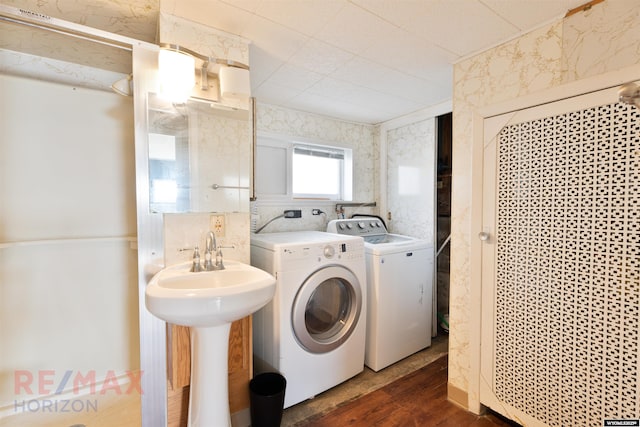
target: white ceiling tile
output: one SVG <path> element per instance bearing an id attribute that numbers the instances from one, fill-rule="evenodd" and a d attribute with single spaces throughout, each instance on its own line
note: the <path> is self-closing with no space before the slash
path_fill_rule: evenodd
<path id="1" fill-rule="evenodd" d="M 256 87 L 267 79 L 278 69 L 279 69 L 285 62 L 266 52 L 260 47 L 252 44 L 249 51 L 250 63 L 250 78 L 252 87 Z"/>
<path id="2" fill-rule="evenodd" d="M 315 39 L 309 39 L 307 43 L 296 52 L 289 60 L 290 64 L 312 71 L 322 74 L 329 74 L 339 67 L 345 62 L 349 61 L 354 55 L 341 49 Z"/>
<path id="3" fill-rule="evenodd" d="M 252 91 L 252 96 L 261 102 L 277 105 L 281 105 L 289 101 L 302 93 L 302 91 L 294 89 L 290 87 L 267 82 L 265 82 L 256 89 Z"/>
<path id="4" fill-rule="evenodd" d="M 356 6 L 348 4 L 331 20 L 327 24 L 324 28 L 317 33 L 315 37 L 333 45 L 338 46 L 345 50 L 353 53 L 357 53 L 374 45 L 378 39 L 384 38 L 387 32 L 394 29 L 388 23 L 376 16 L 367 12 Z"/>
<path id="5" fill-rule="evenodd" d="M 318 94 L 314 94 L 304 93 L 291 100 L 288 104 L 291 108 L 297 109 L 303 111 L 312 111 L 318 114 L 339 118 L 343 120 L 364 123 L 374 124 L 383 121 L 387 113 L 369 108 L 357 108 L 353 105 L 345 101 L 337 101 Z"/>
<path id="6" fill-rule="evenodd" d="M 249 12 L 254 13 L 259 6 L 262 0 L 219 0 L 222 2 L 236 8 L 244 10 Z M 202 3 L 207 3 L 209 0 L 197 0 Z M 183 3 L 189 3 L 195 0 L 190 0 L 186 2 L 182 0 Z"/>
<path id="7" fill-rule="evenodd" d="M 342 81 L 331 78 L 325 78 L 306 91 L 306 93 L 321 95 L 327 98 L 348 103 L 361 108 L 371 108 L 386 109 L 389 104 L 400 105 L 410 105 L 412 108 L 418 105 L 415 101 L 381 92 L 381 91 Z"/>
<path id="8" fill-rule="evenodd" d="M 287 86 L 297 90 L 305 90 L 312 86 L 322 79 L 323 75 L 289 64 L 285 64 L 273 73 L 268 80 L 268 82 L 274 84 L 282 86 Z"/>
<path id="9" fill-rule="evenodd" d="M 252 15 L 252 20 L 240 35 L 251 41 L 252 45 L 256 46 L 266 53 L 278 59 L 286 61 L 307 42 L 308 37 L 257 15 Z"/>
<path id="10" fill-rule="evenodd" d="M 532 28 L 553 18 L 560 18 L 564 16 L 568 10 L 573 9 L 587 2 L 584 0 L 511 0 L 507 1 L 503 0 L 480 0 L 487 6 L 500 16 L 511 22 L 514 26 L 518 27 L 521 31 Z"/>
<path id="11" fill-rule="evenodd" d="M 325 77 L 306 91 L 308 93 L 316 94 L 336 100 L 343 100 L 348 99 L 354 96 L 358 90 L 354 84 L 329 77 Z"/>
<path id="12" fill-rule="evenodd" d="M 330 74 L 329 76 L 338 80 L 358 84 L 362 86 L 375 89 L 388 80 L 391 73 L 396 71 L 388 67 L 376 63 L 368 59 L 360 57 L 354 57 Z"/>
<path id="13" fill-rule="evenodd" d="M 424 12 L 431 0 L 415 1 L 405 1 L 400 4 L 396 1 L 386 0 L 350 0 L 353 4 L 362 10 L 379 17 L 387 21 L 400 28 L 403 28 L 414 21 L 416 16 L 421 16 Z"/>
<path id="14" fill-rule="evenodd" d="M 443 64 L 452 64 L 458 57 L 435 46 L 427 41 L 402 31 L 397 31 L 370 48 L 361 53 L 362 56 L 374 62 L 382 64 L 401 72 L 422 78 L 428 78 L 431 72 L 441 69 Z"/>
<path id="15" fill-rule="evenodd" d="M 380 91 L 396 96 L 416 102 L 425 102 L 425 100 L 434 98 L 437 100 L 447 99 L 450 94 L 450 85 L 437 83 L 398 73 L 390 75 L 388 83 L 380 88 Z"/>
<path id="16" fill-rule="evenodd" d="M 286 27 L 310 36 L 314 35 L 346 5 L 346 0 L 302 1 L 263 0 L 255 12 L 262 16 Z"/>
<path id="17" fill-rule="evenodd" d="M 413 21 L 407 24 L 406 30 L 435 44 L 462 56 L 475 52 L 509 38 L 521 30 L 508 22 L 478 0 L 431 0 L 424 3 L 426 10 L 414 17 Z"/>

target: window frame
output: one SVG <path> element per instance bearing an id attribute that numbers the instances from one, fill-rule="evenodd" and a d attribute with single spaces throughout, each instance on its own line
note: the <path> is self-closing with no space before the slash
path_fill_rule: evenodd
<path id="1" fill-rule="evenodd" d="M 258 132 L 257 136 L 256 169 L 256 177 L 259 181 L 258 171 L 260 163 L 258 152 L 261 147 L 284 149 L 286 158 L 285 163 L 287 167 L 283 170 L 286 188 L 284 194 L 269 194 L 260 192 L 259 184 L 256 185 L 256 196 L 257 200 L 277 202 L 305 201 L 328 202 L 332 203 L 339 202 L 352 201 L 353 195 L 353 150 L 343 144 L 325 142 L 312 139 Z M 295 148 L 317 149 L 321 151 L 341 152 L 343 156 L 340 172 L 340 195 L 334 199 L 333 195 L 293 193 L 293 156 Z"/>

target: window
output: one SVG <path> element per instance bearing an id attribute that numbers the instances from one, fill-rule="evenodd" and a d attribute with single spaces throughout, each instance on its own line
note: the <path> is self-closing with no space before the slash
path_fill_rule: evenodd
<path id="1" fill-rule="evenodd" d="M 352 150 L 347 148 L 274 138 L 259 137 L 256 156 L 256 189 L 259 198 L 275 200 L 307 199 L 348 201 L 352 199 Z"/>

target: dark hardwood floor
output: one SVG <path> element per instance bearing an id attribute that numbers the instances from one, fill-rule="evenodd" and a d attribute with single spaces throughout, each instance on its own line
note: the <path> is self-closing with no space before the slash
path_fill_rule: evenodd
<path id="1" fill-rule="evenodd" d="M 478 416 L 468 412 L 447 400 L 447 357 L 444 356 L 430 364 L 400 379 L 364 396 L 346 403 L 329 413 L 297 424 L 300 427 L 332 427 L 355 426 L 363 427 L 386 426 L 409 427 L 409 426 L 424 427 L 438 426 L 445 427 L 488 427 L 495 426 L 510 427 L 518 425 L 493 414 Z"/>

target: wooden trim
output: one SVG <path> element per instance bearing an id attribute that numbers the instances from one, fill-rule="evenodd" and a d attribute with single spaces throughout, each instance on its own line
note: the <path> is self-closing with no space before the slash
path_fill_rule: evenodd
<path id="1" fill-rule="evenodd" d="M 469 406 L 468 403 L 468 393 L 465 391 L 455 386 L 448 382 L 447 385 L 447 399 L 451 402 L 467 410 Z"/>
<path id="2" fill-rule="evenodd" d="M 178 388 L 172 388 L 171 384 L 168 384 L 167 399 L 167 427 L 180 427 L 187 426 L 188 422 L 189 394 L 189 386 Z"/>
<path id="3" fill-rule="evenodd" d="M 178 390 L 190 384 L 190 352 L 190 331 L 189 327 L 167 324 L 169 335 L 168 341 L 170 346 L 170 351 L 168 355 L 169 361 L 169 372 L 170 384 L 173 391 Z"/>
<path id="4" fill-rule="evenodd" d="M 565 18 L 566 18 L 577 13 L 590 10 L 593 6 L 604 1 L 605 0 L 592 0 L 582 5 L 575 8 L 571 9 L 566 13 Z"/>

